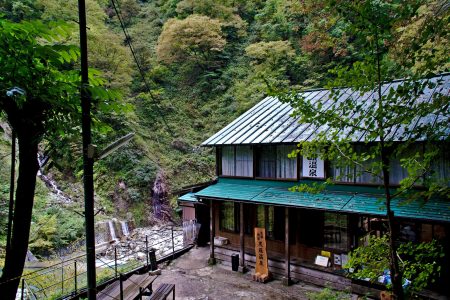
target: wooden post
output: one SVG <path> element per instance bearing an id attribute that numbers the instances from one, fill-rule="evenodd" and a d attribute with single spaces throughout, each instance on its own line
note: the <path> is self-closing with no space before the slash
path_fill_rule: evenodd
<path id="1" fill-rule="evenodd" d="M 172 225 L 171 229 L 171 233 L 172 245 L 172 260 L 176 259 L 175 258 L 174 243 L 174 230 Z"/>
<path id="2" fill-rule="evenodd" d="M 242 203 L 240 203 L 240 255 L 239 268 L 239 272 L 243 273 L 246 271 L 245 262 L 245 250 L 244 252 L 245 247 L 244 228 L 244 204 Z"/>
<path id="3" fill-rule="evenodd" d="M 119 278 L 120 292 L 120 300 L 123 300 L 124 297 L 122 296 L 124 296 L 123 291 L 123 278 L 122 274 L 119 274 Z"/>
<path id="4" fill-rule="evenodd" d="M 288 286 L 290 283 L 290 255 L 289 234 L 289 208 L 285 206 L 285 275 L 282 280 L 284 285 Z"/>
<path id="5" fill-rule="evenodd" d="M 210 256 L 208 262 L 208 264 L 213 265 L 216 263 L 214 252 L 214 247 L 215 227 L 215 216 L 214 205 L 213 200 L 210 200 Z"/>
<path id="6" fill-rule="evenodd" d="M 117 247 L 114 247 L 114 266 L 115 274 L 115 278 L 117 278 L 118 274 L 117 265 L 118 267 L 117 258 Z"/>
<path id="7" fill-rule="evenodd" d="M 74 263 L 74 295 L 78 294 L 77 293 L 77 260 L 75 260 Z"/>
<path id="8" fill-rule="evenodd" d="M 26 279 L 22 278 L 22 282 L 21 295 L 21 300 L 24 300 L 24 296 L 25 284 L 25 280 Z"/>

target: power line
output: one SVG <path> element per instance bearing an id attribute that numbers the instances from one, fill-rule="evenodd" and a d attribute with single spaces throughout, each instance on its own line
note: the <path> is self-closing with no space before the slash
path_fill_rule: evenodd
<path id="1" fill-rule="evenodd" d="M 143 70 L 141 66 L 137 57 L 136 52 L 132 44 L 131 36 L 125 26 L 121 15 L 117 7 L 115 0 L 111 0 L 113 7 L 118 18 L 123 32 L 125 36 L 125 40 L 130 49 L 131 53 L 139 71 L 141 78 L 154 105 L 159 112 L 162 120 L 168 131 L 172 137 L 176 137 L 174 133 L 168 124 L 164 116 L 161 111 L 161 109 L 152 92 L 149 84 L 146 78 Z"/>

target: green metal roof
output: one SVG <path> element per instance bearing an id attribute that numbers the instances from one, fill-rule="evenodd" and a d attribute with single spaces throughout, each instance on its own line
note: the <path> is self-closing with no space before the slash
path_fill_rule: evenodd
<path id="1" fill-rule="evenodd" d="M 200 145 L 205 146 L 242 145 L 269 144 L 295 144 L 313 139 L 319 134 L 330 134 L 334 137 L 335 131 L 331 132 L 328 126 L 319 127 L 310 123 L 300 123 L 300 117 L 291 116 L 294 110 L 291 104 L 281 101 L 275 97 L 267 97 L 261 101 L 221 130 L 209 138 Z M 298 95 L 318 110 L 324 112 L 332 111 L 344 102 L 351 102 L 355 109 L 349 109 L 343 117 L 352 118 L 356 111 L 360 113 L 368 113 L 378 98 L 377 93 L 372 90 L 362 93 L 350 88 L 341 88 L 336 98 L 331 91 L 324 89 L 301 91 Z M 402 141 L 422 138 L 413 136 L 408 132 L 416 126 L 430 125 L 448 118 L 448 115 L 431 113 L 414 119 L 411 124 L 399 124 L 385 137 L 390 141 Z M 434 88 L 426 85 L 420 96 L 414 99 L 414 103 L 410 103 L 408 109 L 413 110 L 430 101 L 434 95 L 440 94 L 448 98 L 450 87 L 450 73 L 445 73 L 429 79 L 429 82 L 435 84 Z M 407 84 L 410 80 L 397 80 L 390 82 L 384 82 L 380 90 L 383 97 Z M 360 142 L 367 139 L 365 131 L 357 131 L 350 134 L 349 128 L 342 127 L 339 133 L 344 135 L 348 139 L 354 142 Z M 450 136 L 450 127 L 445 131 L 445 137 Z"/>
<path id="2" fill-rule="evenodd" d="M 375 187 L 345 186 L 335 185 L 328 187 L 325 191 L 315 194 L 303 192 L 292 192 L 287 189 L 298 182 L 288 182 L 253 180 L 235 179 L 220 178 L 217 184 L 209 186 L 193 195 L 197 198 L 201 198 L 238 201 L 263 204 L 296 207 L 361 214 L 385 216 L 386 214 L 383 203 L 383 194 L 381 190 Z M 397 199 L 392 202 L 392 208 L 396 216 L 406 218 L 426 220 L 450 222 L 450 203 L 439 199 L 432 199 L 425 203 L 413 202 L 406 204 Z M 304 184 L 312 181 L 300 181 Z"/>
<path id="3" fill-rule="evenodd" d="M 194 202 L 198 202 L 198 200 L 195 196 L 194 193 L 190 192 L 188 193 L 183 195 L 178 198 L 179 201 Z"/>

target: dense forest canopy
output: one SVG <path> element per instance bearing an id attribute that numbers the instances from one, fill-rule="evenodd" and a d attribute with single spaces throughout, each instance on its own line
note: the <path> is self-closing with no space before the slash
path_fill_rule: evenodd
<path id="1" fill-rule="evenodd" d="M 133 142 L 95 164 L 96 206 L 103 208 L 104 214 L 127 218 L 127 210 L 138 225 L 148 224 L 151 219 L 151 189 L 158 173 L 163 171 L 171 190 L 175 191 L 186 185 L 214 179 L 214 156 L 210 149 L 198 148 L 200 143 L 271 92 L 282 90 L 323 87 L 336 75 L 331 71 L 336 67 L 349 66 L 360 59 L 361 39 L 355 39 L 359 32 L 350 32 L 347 27 L 352 20 L 340 18 L 341 1 L 245 0 L 169 0 L 165 1 L 115 0 L 121 17 L 148 85 L 144 84 L 127 44 L 122 28 L 111 1 L 105 0 L 87 0 L 89 65 L 102 72 L 107 87 L 121 92 L 124 103 L 119 111 L 97 113 L 95 122 L 107 124 L 96 129 L 93 140 L 100 148 L 117 138 L 131 132 L 136 132 Z M 396 44 L 383 54 L 383 59 L 399 78 L 422 72 L 424 65 L 433 66 L 435 73 L 449 71 L 449 35 L 447 26 L 436 26 L 438 22 L 448 22 L 448 5 L 446 1 L 430 0 L 383 1 L 387 6 L 387 17 L 393 30 L 387 33 L 396 37 Z M 63 190 L 81 205 L 80 179 L 82 171 L 80 129 L 75 126 L 73 132 L 55 132 L 41 144 L 41 151 L 51 159 L 45 170 L 55 177 Z M 77 1 L 49 0 L 1 0 L 0 5 L 0 17 L 15 21 L 39 19 L 45 22 L 59 20 L 77 25 Z M 31 234 L 37 249 L 45 249 L 65 245 L 81 235 L 82 220 L 75 217 L 70 221 L 79 225 L 66 226 L 52 216 L 58 208 L 49 206 L 50 201 L 42 186 L 38 185 L 38 195 L 35 207 L 34 224 L 46 224 L 47 228 L 37 227 Z M 0 141 L 0 202 L 8 203 L 9 142 L 3 137 Z M 421 41 L 419 32 L 433 31 L 435 27 L 443 29 Z M 78 32 L 75 25 L 74 30 L 66 42 L 77 44 Z M 58 213 L 65 215 L 77 210 L 76 205 Z"/>

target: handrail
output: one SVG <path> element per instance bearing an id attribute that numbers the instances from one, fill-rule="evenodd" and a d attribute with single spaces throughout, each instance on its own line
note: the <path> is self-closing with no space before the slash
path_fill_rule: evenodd
<path id="1" fill-rule="evenodd" d="M 80 285 L 80 280 L 85 278 L 87 270 L 78 270 L 76 262 L 84 261 L 86 254 L 82 254 L 54 264 L 27 274 L 22 276 L 27 286 L 27 290 L 33 293 L 34 300 L 39 298 L 35 294 L 41 295 L 47 299 L 47 291 L 52 290 L 48 296 L 49 297 L 56 292 L 63 294 L 63 292 L 70 291 L 57 298 L 60 299 L 67 297 L 72 297 L 84 292 L 86 288 L 86 284 L 83 280 Z M 183 237 L 184 233 L 182 229 L 176 230 L 172 227 L 171 229 L 172 235 L 151 244 L 148 243 L 150 237 L 146 236 L 145 240 L 139 239 L 136 241 L 139 243 L 145 243 L 145 248 L 138 251 L 134 249 L 129 252 L 123 253 L 119 256 L 115 255 L 113 260 L 106 262 L 104 258 L 97 255 L 96 258 L 100 263 L 95 267 L 115 271 L 111 276 L 107 272 L 105 277 L 96 279 L 98 283 L 106 282 L 116 277 L 117 260 L 125 260 L 125 258 L 129 258 L 121 268 L 122 271 L 128 274 L 149 266 L 149 261 L 148 257 L 150 249 L 155 248 L 159 245 L 172 241 L 167 251 L 160 251 L 158 255 L 159 259 L 166 259 L 171 256 L 174 257 L 176 247 L 180 251 L 180 247 L 184 249 L 182 240 L 178 240 L 179 237 Z M 40 283 L 38 277 L 49 276 L 53 271 L 56 277 L 61 276 L 60 280 L 44 287 Z M 63 276 L 64 270 L 70 270 L 72 263 L 75 265 L 74 274 L 67 273 L 67 278 Z M 145 253 L 148 258 L 143 260 L 135 259 L 136 253 Z M 30 284 L 39 288 L 34 293 L 29 289 Z M 62 288 L 55 289 L 59 284 Z M 71 284 L 74 280 L 76 284 Z"/>
<path id="2" fill-rule="evenodd" d="M 29 286 L 25 279 L 23 281 L 25 288 L 26 286 L 27 294 L 27 298 L 28 300 L 28 296 L 30 293 L 33 297 L 32 300 L 35 299 L 37 299 L 36 295 L 33 292 L 29 287 Z"/>

